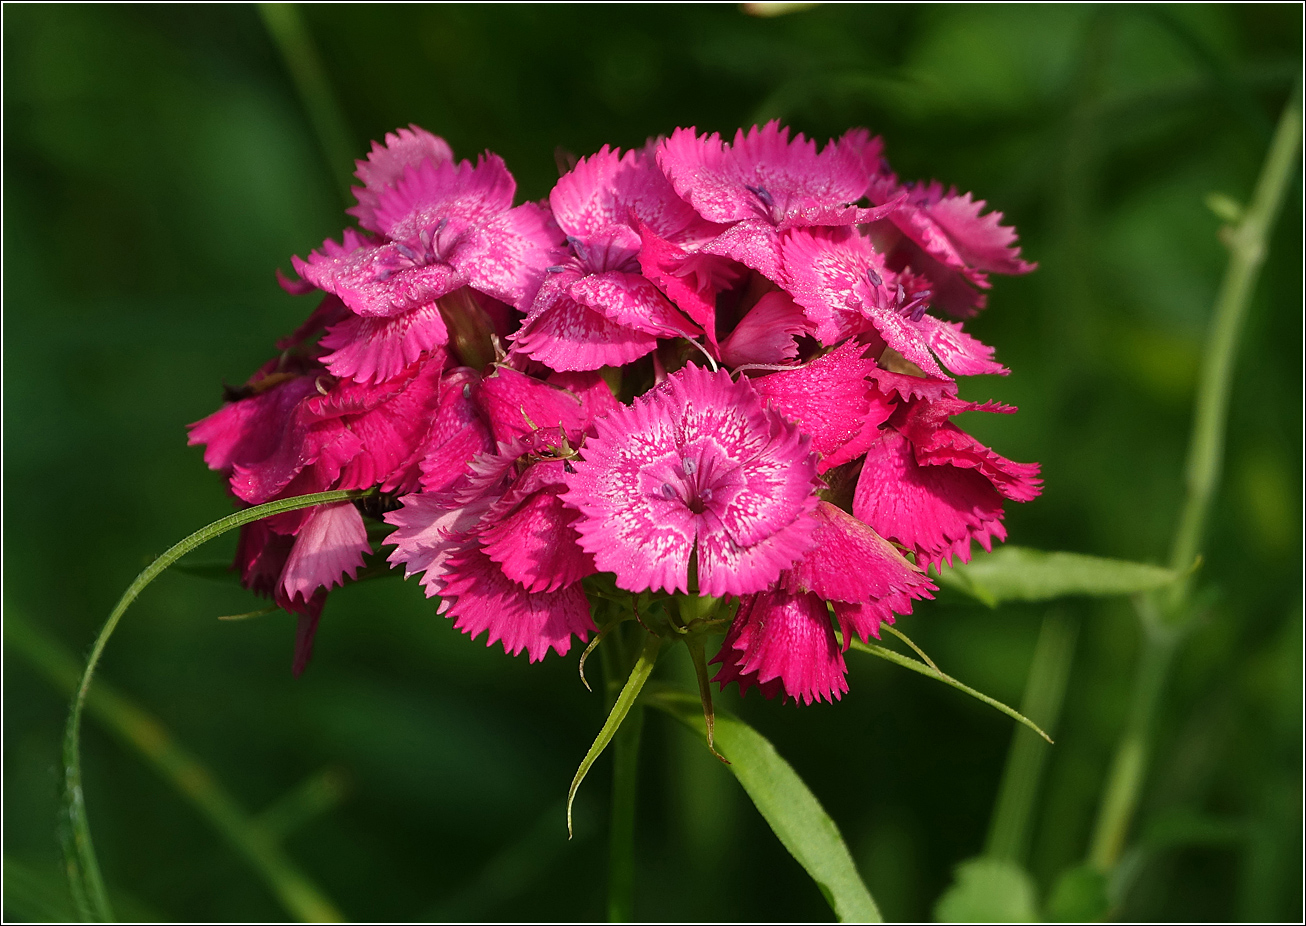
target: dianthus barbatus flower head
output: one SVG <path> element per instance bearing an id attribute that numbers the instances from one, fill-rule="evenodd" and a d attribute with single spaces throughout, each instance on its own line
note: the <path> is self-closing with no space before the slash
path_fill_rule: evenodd
<path id="1" fill-rule="evenodd" d="M 648 590 L 690 592 L 690 559 L 696 564 L 697 593 L 715 597 L 760 592 L 812 547 L 817 463 L 808 437 L 777 413 L 765 407 L 748 381 L 733 382 L 726 371 L 711 372 L 690 364 L 632 403 L 595 420 L 595 434 L 587 441 L 568 481 L 566 500 L 584 515 L 577 524 L 583 548 L 594 555 L 597 569 L 615 574 L 618 587 L 637 592 Z"/>

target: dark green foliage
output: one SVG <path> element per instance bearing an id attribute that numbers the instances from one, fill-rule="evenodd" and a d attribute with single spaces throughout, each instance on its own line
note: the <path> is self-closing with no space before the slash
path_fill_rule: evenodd
<path id="1" fill-rule="evenodd" d="M 681 124 L 725 131 L 776 115 L 823 139 L 860 123 L 883 135 L 897 172 L 972 189 L 1016 224 L 1035 275 L 995 281 L 988 310 L 969 326 L 1014 373 L 964 382 L 962 398 L 1018 404 L 1018 416 L 964 416 L 959 423 L 1008 457 L 1044 463 L 1045 496 L 1008 512 L 1007 527 L 1018 546 L 1162 564 L 1175 526 L 1200 347 L 1226 257 L 1208 193 L 1246 200 L 1300 64 L 1301 8 L 1292 6 L 829 6 L 772 20 L 747 18 L 734 6 L 484 6 L 304 7 L 359 156 L 370 139 L 411 121 L 446 137 L 461 156 L 500 152 L 530 198 L 548 193 L 557 145 L 582 155 L 605 143 L 632 146 Z M 222 382 L 240 383 L 311 308 L 277 290 L 271 274 L 345 224 L 335 174 L 255 9 L 248 6 L 26 6 L 4 8 L 4 604 L 82 654 L 130 578 L 172 542 L 229 511 L 229 502 L 182 428 L 220 405 Z M 262 605 L 236 586 L 167 573 L 135 605 L 108 649 L 101 676 L 150 710 L 251 812 L 272 806 L 325 767 L 351 782 L 342 802 L 292 833 L 286 850 L 353 919 L 595 919 L 605 915 L 607 759 L 597 762 L 577 805 L 577 839 L 567 843 L 563 796 L 605 713 L 576 677 L 577 652 L 533 666 L 460 636 L 410 582 L 369 582 L 332 595 L 309 671 L 292 681 L 290 618 L 218 622 Z M 1295 180 L 1253 302 L 1236 372 L 1225 469 L 1199 579 L 1215 591 L 1164 692 L 1155 751 L 1116 915 L 1126 919 L 1299 919 L 1301 915 L 1301 187 Z M 887 919 L 928 918 L 960 863 L 981 851 L 1013 723 L 988 707 L 883 661 L 851 657 L 850 693 L 835 707 L 718 698 L 773 743 L 835 820 Z M 652 712 L 642 734 L 635 915 L 649 919 L 823 919 L 831 911 L 714 758 L 667 718 Z M 86 794 L 107 886 L 120 915 L 203 920 L 282 918 L 274 897 L 199 815 L 138 757 L 88 723 L 84 752 Z M 1068 600 L 1062 607 L 1083 620 L 1063 714 L 1050 751 L 1027 864 L 1044 913 L 1082 916 L 1101 896 L 1059 878 L 1082 861 L 1111 753 L 1124 721 L 1138 638 L 1127 601 Z M 64 698 L 16 652 L 5 649 L 4 735 L 6 918 L 66 917 L 55 828 Z M 958 598 L 922 605 L 900 625 L 950 676 L 1018 705 L 1045 605 L 973 606 Z M 690 663 L 676 648 L 657 671 L 692 686 Z"/>

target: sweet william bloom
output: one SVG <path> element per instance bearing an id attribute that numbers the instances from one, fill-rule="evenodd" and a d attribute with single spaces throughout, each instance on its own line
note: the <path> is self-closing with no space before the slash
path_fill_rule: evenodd
<path id="1" fill-rule="evenodd" d="M 493 305 L 478 307 L 453 296 L 465 288 L 493 301 L 525 311 L 543 280 L 545 268 L 556 262 L 561 236 L 546 210 L 532 202 L 513 207 L 516 183 L 498 156 L 484 155 L 475 166 L 466 161 L 455 163 L 442 140 L 416 129 L 387 137 L 387 147 L 374 150 L 367 163 L 360 162 L 358 176 L 364 180 L 354 212 L 371 235 L 347 229 L 340 244 L 328 240 L 306 260 L 292 260 L 304 283 L 337 296 L 353 315 L 329 327 L 322 345 L 334 351 L 324 359 L 332 373 L 371 383 L 389 378 L 426 351 L 446 344 L 467 310 L 500 314 Z"/>
<path id="2" fill-rule="evenodd" d="M 784 267 L 789 291 L 808 314 L 822 343 L 832 344 L 850 335 L 873 329 L 893 349 L 930 376 L 947 377 L 941 366 L 958 375 L 1005 373 L 1006 369 L 993 360 L 993 350 L 961 330 L 961 325 L 936 318 L 926 313 L 933 296 L 926 280 L 907 271 L 891 272 L 870 239 L 853 229 L 794 229 L 783 240 Z"/>
<path id="3" fill-rule="evenodd" d="M 583 641 L 593 628 L 588 603 L 579 581 L 596 570 L 592 558 L 580 548 L 574 524 L 580 514 L 561 501 L 565 463 L 554 459 L 560 438 L 556 427 L 530 432 L 499 444 L 496 452 L 476 456 L 460 484 L 448 492 L 410 495 L 401 500 L 404 506 L 384 517 L 397 528 L 386 541 L 397 546 L 388 561 L 404 567 L 408 576 L 423 572 L 422 584 L 428 597 L 441 597 L 440 612 L 455 618 L 455 627 L 475 638 L 486 631 L 488 646 L 500 641 L 509 654 L 527 652 L 532 662 L 542 659 L 551 649 L 564 656 L 574 635 Z"/>
<path id="4" fill-rule="evenodd" d="M 515 340 L 516 350 L 560 370 L 590 370 L 627 363 L 654 350 L 658 338 L 698 336 L 704 330 L 683 314 L 640 270 L 641 230 L 664 239 L 686 240 L 705 224 L 677 195 L 647 151 L 618 151 L 606 147 L 580 162 L 560 179 L 549 196 L 553 217 L 566 238 L 569 256 L 552 268 Z"/>
<path id="5" fill-rule="evenodd" d="M 897 177 L 884 168 L 872 178 L 867 195 L 873 203 L 899 203 L 880 225 L 894 227 L 899 234 L 887 235 L 884 227 L 873 230 L 874 235 L 895 242 L 887 247 L 889 264 L 896 269 L 909 265 L 930 281 L 935 303 L 956 317 L 969 317 L 984 307 L 987 297 L 976 289 L 990 289 L 988 273 L 1023 274 L 1035 270 L 1037 265 L 1021 260 L 1015 229 L 1000 224 L 1003 216 L 999 211 L 982 214 L 987 203 L 973 199 L 971 194 L 959 195 L 954 187 L 945 192 L 940 182 L 899 184 Z"/>
<path id="6" fill-rule="evenodd" d="M 886 537 L 914 552 L 918 566 L 926 567 L 959 558 L 963 563 L 970 560 L 972 539 L 987 550 L 1007 536 L 1002 521 L 1004 500 L 1030 501 L 1040 493 L 1039 465 L 1013 462 L 997 454 L 949 421 L 950 416 L 969 411 L 1013 413 L 1014 407 L 966 402 L 924 380 L 918 387 L 906 383 L 917 378 L 879 372 L 875 377 L 892 389 L 926 393 L 902 403 L 867 453 L 853 498 L 853 513 Z"/>
<path id="7" fill-rule="evenodd" d="M 762 591 L 811 547 L 816 467 L 809 438 L 776 412 L 766 409 L 747 381 L 733 382 L 726 371 L 710 372 L 692 364 L 669 376 L 661 385 L 594 422 L 594 430 L 567 480 L 566 500 L 585 516 L 577 523 L 583 549 L 593 554 L 598 570 L 615 573 L 617 586 L 637 593 L 648 589 L 687 593 L 691 557 L 696 556 L 697 593 L 710 596 L 739 595 Z"/>
<path id="8" fill-rule="evenodd" d="M 678 194 L 710 222 L 729 226 L 704 250 L 739 261 L 777 282 L 783 282 L 780 233 L 790 228 L 812 226 L 844 226 L 873 221 L 889 215 L 898 205 L 892 201 L 868 210 L 855 205 L 866 193 L 871 177 L 867 149 L 879 144 L 858 128 L 818 152 L 816 143 L 799 134 L 790 140 L 789 129 L 774 121 L 746 132 L 738 130 L 732 144 L 725 145 L 718 134 L 698 136 L 693 129 L 678 129 L 657 148 L 657 160 Z"/>
<path id="9" fill-rule="evenodd" d="M 736 681 L 744 694 L 755 684 L 768 699 L 779 694 L 809 704 L 817 700 L 834 701 L 848 690 L 843 656 L 854 635 L 864 641 L 879 636 L 880 623 L 911 612 L 911 600 L 929 596 L 934 587 L 922 573 L 870 527 L 828 502 L 821 501 L 815 510 L 815 547 L 764 593 L 742 597 L 740 609 L 714 662 L 722 665 L 714 680 L 723 686 Z M 842 630 L 843 646 L 839 648 L 827 603 L 832 606 Z"/>

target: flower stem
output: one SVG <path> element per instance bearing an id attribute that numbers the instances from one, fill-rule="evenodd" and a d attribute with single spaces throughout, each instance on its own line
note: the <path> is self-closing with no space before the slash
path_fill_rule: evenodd
<path id="1" fill-rule="evenodd" d="M 1199 381 L 1189 453 L 1185 473 L 1185 499 L 1171 551 L 1171 566 L 1179 571 L 1187 571 L 1198 555 L 1222 466 L 1229 399 L 1238 342 L 1268 245 L 1268 237 L 1284 201 L 1302 137 L 1300 82 L 1279 121 L 1248 209 L 1237 224 L 1226 229 L 1230 260 L 1217 297 Z M 1186 576 L 1168 588 L 1136 601 L 1144 629 L 1143 648 L 1133 689 L 1131 713 L 1109 771 L 1088 856 L 1089 863 L 1104 873 L 1114 868 L 1121 855 L 1146 776 L 1155 715 L 1182 629 L 1190 621 L 1191 578 Z"/>
<path id="2" fill-rule="evenodd" d="M 1014 730 L 984 854 L 1023 864 L 1028 847 L 1031 817 L 1049 747 L 1045 741 L 1027 727 L 1019 726 Z M 1044 617 L 1020 710 L 1020 712 L 1050 732 L 1055 732 L 1073 659 L 1079 624 L 1078 619 L 1054 612 Z"/>
<path id="3" fill-rule="evenodd" d="M 65 730 L 63 752 L 65 778 L 64 811 L 66 818 L 64 853 L 73 897 L 84 920 L 109 921 L 114 917 L 104 886 L 91 836 L 82 787 L 80 747 L 81 720 L 93 676 L 108 640 L 131 603 L 160 574 L 183 556 L 210 540 L 240 526 L 272 515 L 328 503 L 360 498 L 372 491 L 338 490 L 274 501 L 231 514 L 202 528 L 175 544 L 139 574 L 122 596 L 96 638 L 79 683 L 75 689 Z"/>
<path id="4" fill-rule="evenodd" d="M 614 738 L 614 760 L 608 896 L 608 921 L 613 922 L 630 922 L 633 918 L 634 896 L 634 837 L 637 793 L 637 776 L 638 754 L 644 715 L 643 704 L 637 702 L 632 708 Z"/>
<path id="5" fill-rule="evenodd" d="M 637 788 L 638 751 L 643 720 L 643 704 L 637 698 L 655 664 L 662 642 L 660 637 L 650 633 L 645 635 L 640 655 L 629 670 L 630 674 L 615 701 L 607 723 L 596 741 L 597 748 L 607 734 L 613 742 L 614 760 L 608 891 L 608 917 L 610 922 L 628 922 L 633 918 L 634 896 L 634 835 Z M 609 690 L 614 692 L 620 676 L 630 665 L 629 657 L 633 649 L 624 638 L 627 627 L 619 625 L 609 636 L 614 652 L 602 660 Z M 583 763 L 572 788 L 572 795 L 587 766 Z M 591 763 L 598 756 L 593 746 L 586 762 Z M 615 731 L 607 729 L 616 723 Z"/>
<path id="6" fill-rule="evenodd" d="M 271 827 L 272 820 L 251 817 L 202 763 L 177 743 L 159 721 L 126 697 L 100 681 L 87 697 L 87 709 L 109 732 L 134 749 L 201 812 L 209 822 L 246 860 L 291 915 L 302 922 L 343 921 L 341 914 L 316 885 L 288 858 L 278 843 L 278 835 L 286 830 Z M 65 694 L 74 691 L 81 670 L 74 656 L 23 618 L 10 611 L 4 623 L 5 641 Z"/>

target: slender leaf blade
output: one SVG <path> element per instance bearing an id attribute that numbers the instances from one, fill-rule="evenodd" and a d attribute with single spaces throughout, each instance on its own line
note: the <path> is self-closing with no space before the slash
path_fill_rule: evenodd
<path id="1" fill-rule="evenodd" d="M 715 746 L 730 761 L 729 767 L 786 849 L 811 876 L 841 921 L 883 922 L 880 911 L 861 878 L 837 826 L 791 766 L 776 751 L 771 743 L 747 724 L 726 712 L 715 712 Z M 698 696 L 668 689 L 659 689 L 647 695 L 649 704 L 669 714 L 703 737 L 707 733 Z"/>
<path id="2" fill-rule="evenodd" d="M 936 668 L 876 644 L 868 644 L 854 638 L 851 642 L 851 648 L 863 652 L 874 655 L 946 684 L 996 709 L 1028 727 L 1050 744 L 1054 741 L 1039 726 L 1011 707 L 966 685 Z"/>
<path id="3" fill-rule="evenodd" d="M 599 733 L 579 766 L 569 790 L 567 801 L 567 822 L 569 838 L 573 836 L 572 806 L 578 790 L 588 772 L 615 735 L 634 704 L 653 669 L 661 643 L 661 638 L 650 633 L 645 640 L 642 652 Z"/>
<path id="4" fill-rule="evenodd" d="M 937 577 L 940 584 L 968 595 L 991 607 L 1008 601 L 1041 602 L 1069 596 L 1109 597 L 1151 591 L 1170 584 L 1180 577 L 1179 572 L 1156 565 L 1063 552 L 1048 552 L 1007 545 L 987 554 L 978 555 L 968 563 L 941 570 Z"/>

